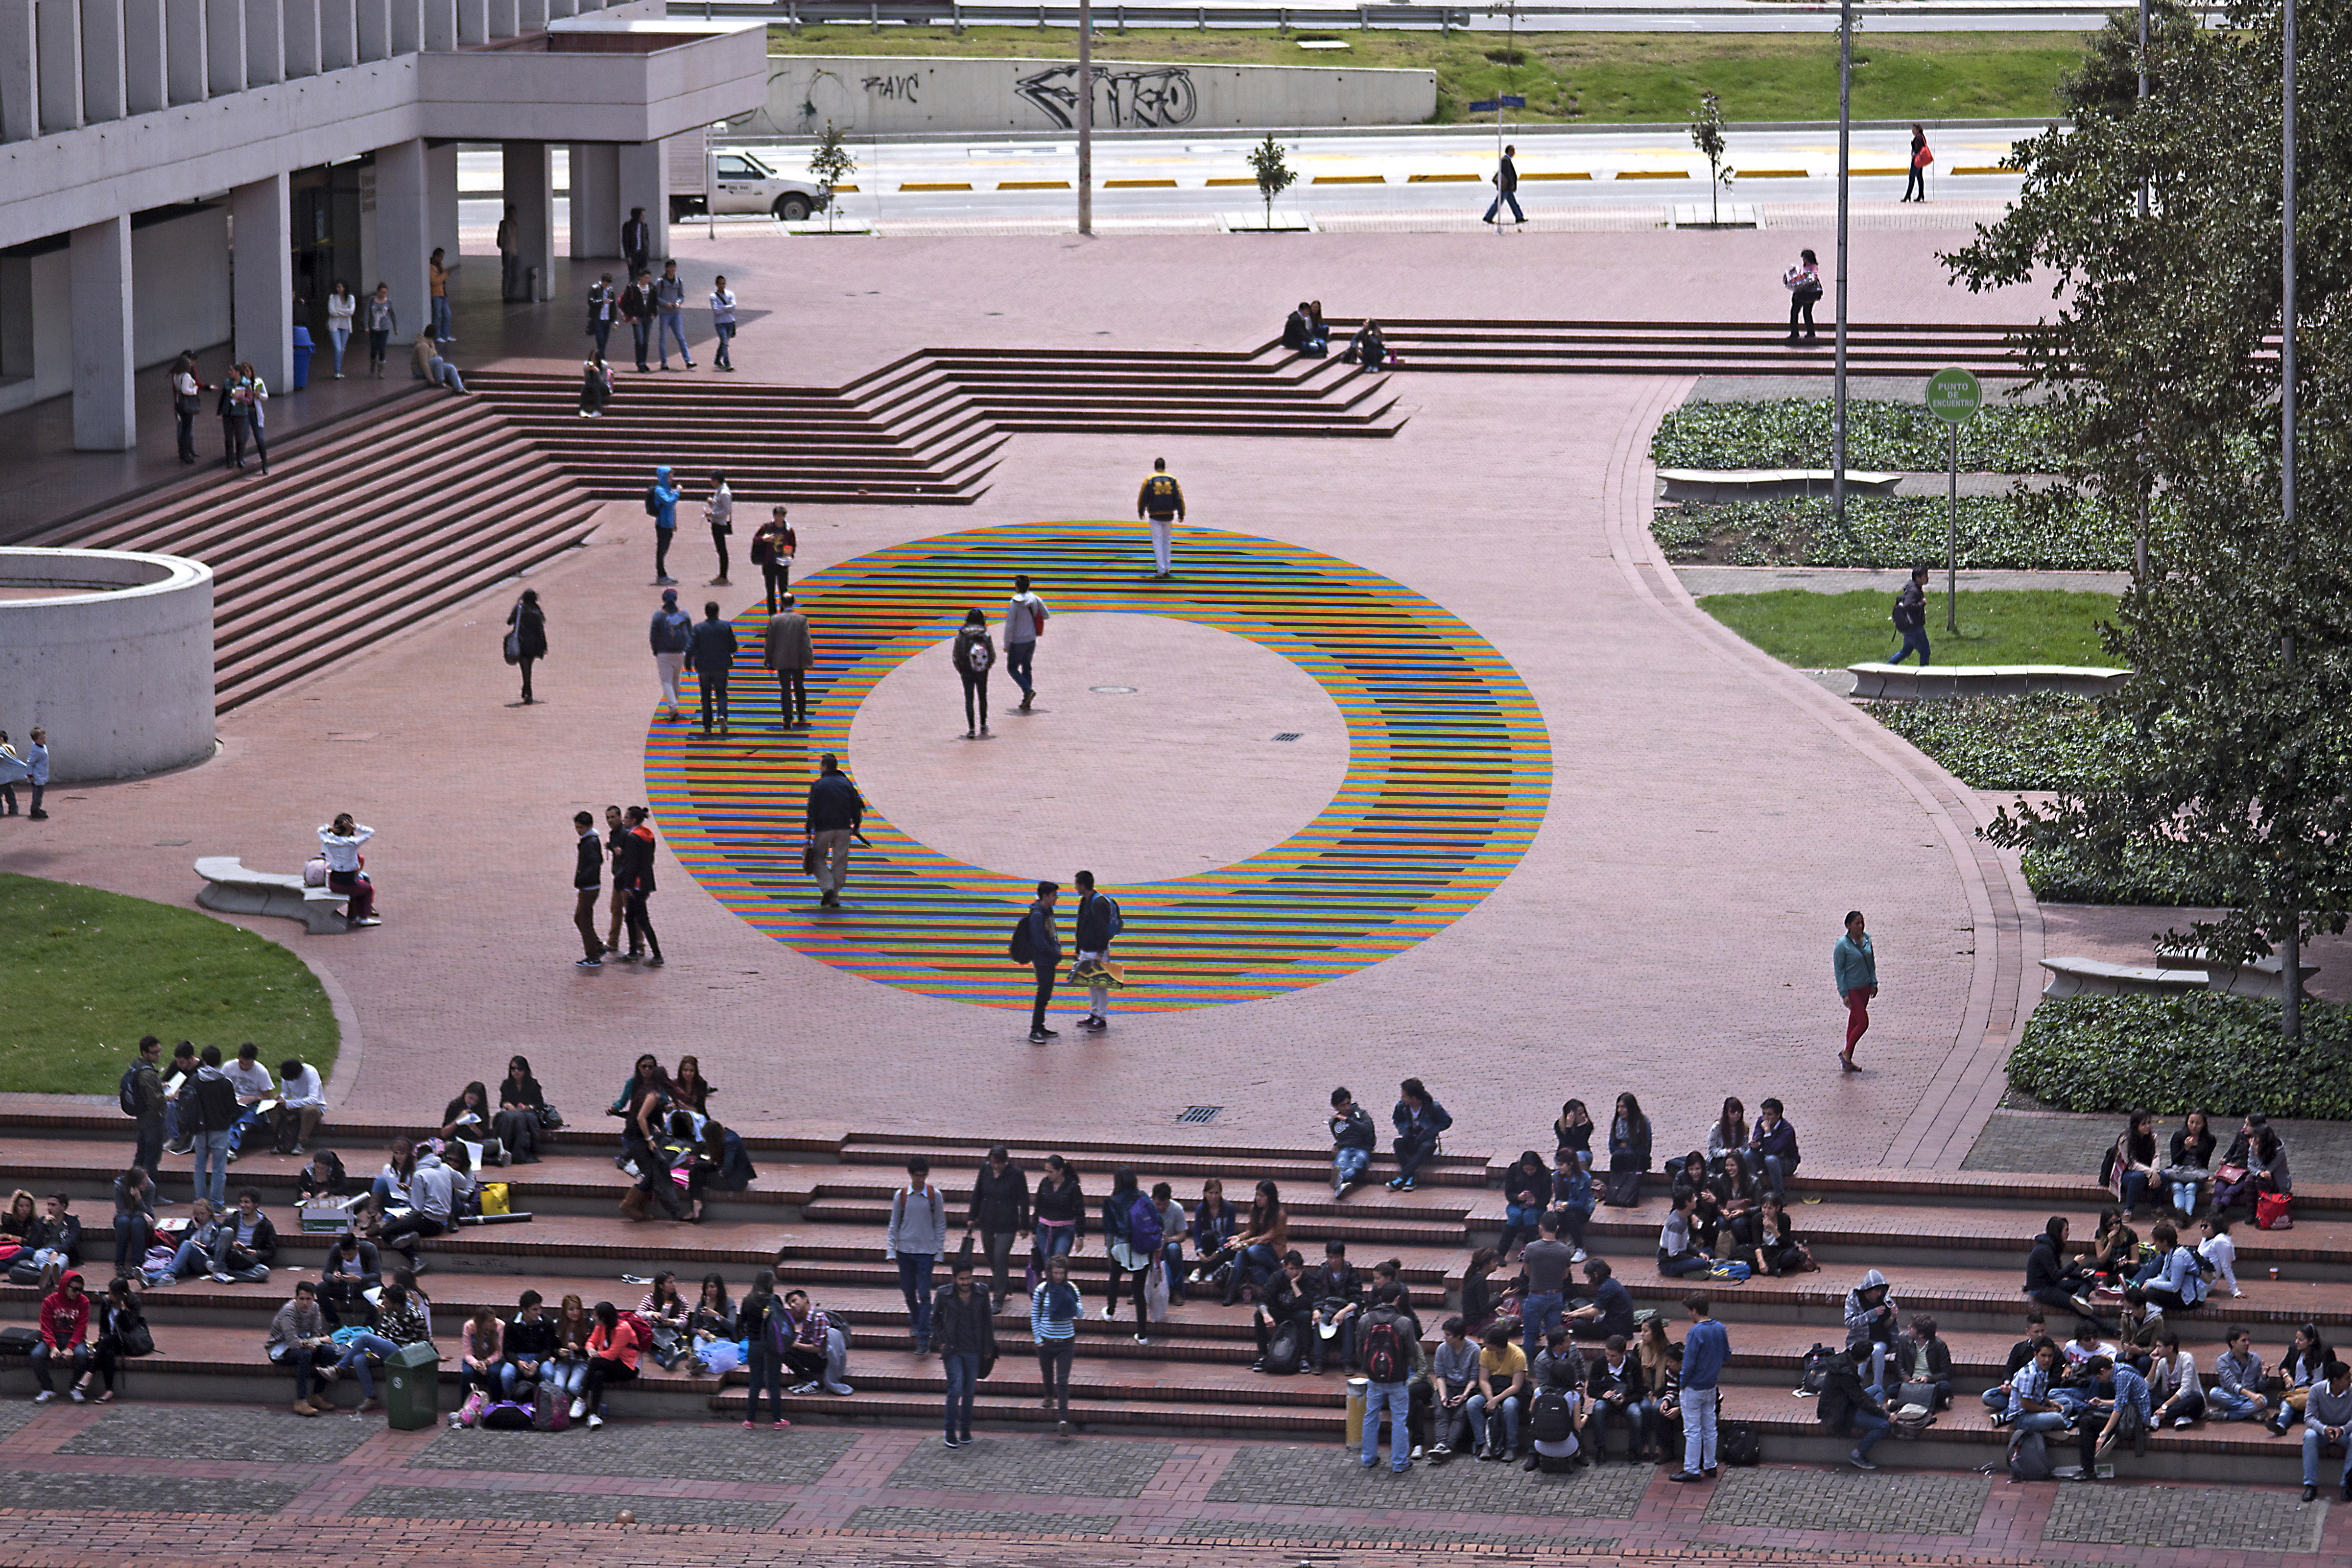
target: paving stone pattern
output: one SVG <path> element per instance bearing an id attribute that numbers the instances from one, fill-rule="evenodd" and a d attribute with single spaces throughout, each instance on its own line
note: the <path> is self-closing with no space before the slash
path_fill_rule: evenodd
<path id="1" fill-rule="evenodd" d="M 76 1474 L 41 1471 L 0 1472 L 0 1493 L 13 1508 L 170 1513 L 276 1514 L 301 1489 L 302 1482 L 268 1479 L 129 1476 L 119 1473 Z"/>
<path id="2" fill-rule="evenodd" d="M 15 1433 L 46 1413 L 49 1407 L 33 1405 L 27 1401 L 0 1405 L 0 1438 L 4 1438 Z"/>
<path id="3" fill-rule="evenodd" d="M 854 1511 L 845 1527 L 851 1530 L 913 1531 L 1039 1535 L 1105 1535 L 1118 1530 L 1122 1521 L 1118 1514 L 1061 1514 L 1042 1512 L 868 1506 Z"/>
<path id="4" fill-rule="evenodd" d="M 1611 1464 L 1564 1476 L 1524 1472 L 1517 1464 L 1482 1463 L 1464 1458 L 1440 1468 L 1419 1464 L 1402 1476 L 1389 1471 L 1385 1460 L 1371 1469 L 1362 1468 L 1356 1455 L 1336 1444 L 1319 1447 L 1253 1447 L 1241 1450 L 1208 1492 L 1209 1501 L 1501 1515 L 1633 1518 L 1654 1470 L 1647 1466 Z"/>
<path id="5" fill-rule="evenodd" d="M 2305 1505 L 2296 1493 L 2164 1487 L 2123 1489 L 2099 1485 L 2064 1485 L 2057 1489 L 2044 1531 L 2044 1541 L 2130 1545 L 2160 1548 L 2191 1548 L 2223 1543 L 2239 1550 L 2315 1552 L 2319 1547 L 2328 1506 L 2324 1500 Z"/>
<path id="6" fill-rule="evenodd" d="M 623 1508 L 632 1511 L 639 1524 L 696 1524 L 763 1530 L 775 1524 L 786 1505 L 777 1501 L 736 1501 L 597 1491 L 579 1492 L 509 1490 L 490 1489 L 376 1486 L 350 1512 L 352 1516 L 392 1519 L 497 1520 L 577 1523 L 609 1523 Z"/>
<path id="7" fill-rule="evenodd" d="M 1175 1528 L 1177 1537 L 1251 1542 L 1300 1542 L 1332 1545 L 1382 1543 L 1447 1545 L 1475 1544 L 1563 1552 L 1610 1552 L 1619 1547 L 1618 1539 L 1557 1536 L 1525 1533 L 1422 1529 L 1342 1523 L 1322 1524 L 1194 1519 Z"/>
<path id="8" fill-rule="evenodd" d="M 2095 1172 L 2104 1151 L 2113 1142 L 2121 1126 L 2117 1116 L 2000 1110 L 1994 1112 L 1963 1163 L 1963 1169 L 2013 1172 Z M 2352 1122 L 2274 1121 L 2296 1164 L 2307 1169 L 2340 1170 L 2352 1167 Z M 2177 1123 L 2177 1118 L 2159 1129 L 2160 1136 Z"/>
<path id="9" fill-rule="evenodd" d="M 583 1426 L 560 1435 L 514 1431 L 443 1429 L 430 1445 L 408 1461 L 409 1468 L 498 1473 L 629 1476 L 671 1479 L 735 1481 L 764 1485 L 810 1484 L 821 1479 L 857 1439 L 852 1432 L 793 1429 L 746 1432 L 732 1425 L 705 1426 L 667 1424 L 608 1426 L 591 1436 Z"/>
<path id="10" fill-rule="evenodd" d="M 919 1446 L 889 1477 L 890 1488 L 934 1490 L 960 1490 L 1111 1498 L 1137 1498 L 1175 1450 L 1169 1443 L 1109 1441 L 1076 1445 L 1055 1452 L 1051 1465 L 1040 1465 L 1040 1444 L 982 1437 L 967 1447 L 951 1450 L 934 1441 Z"/>
<path id="11" fill-rule="evenodd" d="M 345 1458 L 382 1428 L 381 1422 L 357 1422 L 346 1418 L 291 1419 L 281 1410 L 118 1405 L 57 1450 L 59 1454 L 173 1459 L 199 1456 L 210 1461 L 251 1464 L 333 1464 Z"/>
<path id="12" fill-rule="evenodd" d="M 1726 1469 L 1709 1499 L 1705 1518 L 1709 1524 L 1744 1524 L 1782 1529 L 1929 1535 L 1972 1535 L 1992 1482 L 1983 1476 L 1759 1469 Z"/>

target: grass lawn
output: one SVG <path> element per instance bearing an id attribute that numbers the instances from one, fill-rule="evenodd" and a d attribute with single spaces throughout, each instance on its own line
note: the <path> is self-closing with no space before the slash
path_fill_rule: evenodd
<path id="1" fill-rule="evenodd" d="M 2116 600 L 2106 594 L 2047 590 L 1963 592 L 1958 596 L 1958 634 L 1946 632 L 1946 600 L 1940 589 L 1928 595 L 1927 629 L 1936 664 L 1953 665 L 2042 664 L 2113 667 L 2097 637 L 2097 624 L 2114 616 Z M 1890 621 L 1894 595 L 1872 590 L 1830 595 L 1800 590 L 1782 590 L 1767 593 L 1711 595 L 1697 599 L 1701 608 L 1774 658 L 1801 668 L 1832 668 L 1890 658 L 1902 644 Z"/>
<path id="2" fill-rule="evenodd" d="M 1468 119 L 1464 105 L 1504 93 L 1524 95 L 1528 105 L 1510 117 L 1523 122 L 1688 122 L 1706 91 L 1717 92 L 1729 121 L 1836 119 L 1838 65 L 1835 35 L 1677 35 L 1545 32 L 1520 36 L 1515 58 L 1502 34 L 1298 30 L 1286 38 L 1270 30 L 1105 30 L 1097 57 L 1172 63 L 1272 64 L 1434 68 L 1438 79 L 1438 124 Z M 1857 38 L 1853 111 L 1856 119 L 2033 118 L 2055 115 L 2058 77 L 2080 63 L 2084 41 L 2074 34 L 1883 34 Z M 1076 41 L 1072 28 L 973 27 L 959 37 L 950 28 L 837 24 L 770 30 L 771 54 L 1076 58 Z M 1344 40 L 1347 50 L 1304 51 L 1301 40 Z"/>
<path id="3" fill-rule="evenodd" d="M 316 976 L 288 950 L 204 914 L 132 898 L 21 875 L 0 874 L 0 974 L 6 975 L 6 1005 L 0 1008 L 0 1090 L 111 1095 L 142 1034 L 154 1033 L 169 1044 L 182 1038 L 221 1047 L 226 1057 L 247 1039 L 256 1042 L 272 1073 L 288 1056 L 298 1056 L 326 1076 L 337 1055 L 339 1034 L 329 1002 Z"/>

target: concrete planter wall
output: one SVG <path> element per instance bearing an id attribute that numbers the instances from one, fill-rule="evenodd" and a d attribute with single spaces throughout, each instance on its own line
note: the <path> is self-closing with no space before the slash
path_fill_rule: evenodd
<path id="1" fill-rule="evenodd" d="M 205 760 L 215 743 L 213 574 L 196 561 L 163 555 L 108 551 L 0 548 L 0 589 L 42 590 L 46 596 L 0 599 L 0 723 L 17 742 L 37 723 L 47 730 L 54 784 L 68 784 L 133 776 Z"/>

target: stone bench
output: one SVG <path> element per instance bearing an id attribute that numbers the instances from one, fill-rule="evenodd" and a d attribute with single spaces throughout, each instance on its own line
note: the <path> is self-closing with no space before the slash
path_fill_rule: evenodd
<path id="1" fill-rule="evenodd" d="M 2207 990 L 2209 974 L 2203 968 L 2168 968 L 2118 964 L 2074 956 L 2041 959 L 2041 966 L 2051 973 L 2042 995 L 2049 999 L 2088 994 L 2177 994 Z"/>
<path id="2" fill-rule="evenodd" d="M 208 857 L 195 860 L 194 870 L 206 883 L 195 899 L 200 906 L 218 912 L 264 915 L 300 921 L 311 934 L 341 933 L 351 928 L 344 909 L 347 896 L 326 887 L 307 886 L 300 876 L 252 871 L 242 867 L 240 857 Z"/>
<path id="3" fill-rule="evenodd" d="M 1953 700 L 1967 697 L 2011 696 L 2034 691 L 2056 691 L 2083 696 L 2098 696 L 2113 690 L 2131 675 L 2128 669 L 2046 665 L 1991 666 L 1918 666 L 1868 662 L 1847 666 L 1855 681 L 1851 696 L 1865 700 Z"/>
<path id="4" fill-rule="evenodd" d="M 1656 471 L 1664 487 L 1664 500 L 1705 502 L 1793 496 L 1828 496 L 1834 479 L 1832 470 L 1770 469 L 1759 470 L 1724 470 L 1663 468 Z M 1849 494 L 1891 497 L 1903 475 L 1898 472 L 1870 472 L 1847 469 L 1845 479 Z"/>
<path id="5" fill-rule="evenodd" d="M 2208 989 L 2226 994 L 2278 1002 L 2284 1001 L 2283 959 L 2273 956 L 2247 964 L 2201 954 L 2165 954 L 2165 963 L 2178 968 L 2195 970 L 2206 973 Z M 2307 997 L 2309 978 L 2317 973 L 2317 964 L 2299 964 L 2299 972 Z"/>

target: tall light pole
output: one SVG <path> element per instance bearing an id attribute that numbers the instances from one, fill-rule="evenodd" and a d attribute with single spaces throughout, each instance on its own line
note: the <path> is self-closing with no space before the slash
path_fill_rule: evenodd
<path id="1" fill-rule="evenodd" d="M 1092 81 L 1091 64 L 1091 0 L 1079 0 L 1078 16 L 1077 149 L 1077 225 L 1080 235 L 1092 235 L 1091 122 Z"/>
<path id="2" fill-rule="evenodd" d="M 1836 265 L 1836 311 L 1833 391 L 1832 461 L 1832 501 L 1834 520 L 1842 531 L 1846 530 L 1845 494 L 1847 418 L 1848 291 L 1848 196 L 1850 161 L 1851 89 L 1853 10 L 1852 0 L 1842 0 Z"/>
<path id="3" fill-rule="evenodd" d="M 2145 590 L 2148 576 L 2149 493 L 2147 472 L 2147 429 L 2144 422 L 2140 438 L 2143 476 L 2139 488 L 2137 526 L 2135 541 L 2135 584 Z M 2143 105 L 2150 93 L 2147 65 L 2150 0 L 2138 0 L 2138 47 L 2137 99 Z M 2145 178 L 2140 182 L 2137 202 L 2138 217 L 2144 222 L 2150 215 L 2150 182 Z"/>
<path id="4" fill-rule="evenodd" d="M 2286 600 L 2293 602 L 2297 564 L 2295 494 L 2297 395 L 2296 372 L 2296 21 L 2295 0 L 2283 0 L 2283 196 L 2281 384 L 2282 456 L 2281 492 L 2287 559 Z M 2290 906 L 2282 948 L 2284 998 L 2282 1031 L 2290 1039 L 2301 1034 L 2299 913 L 2294 870 L 2290 861 L 2287 880 Z M 2281 633 L 2281 663 L 2291 683 L 2296 658 L 2292 615 Z M 2291 816 L 2287 826 L 2290 855 L 2294 852 L 2297 824 Z"/>

